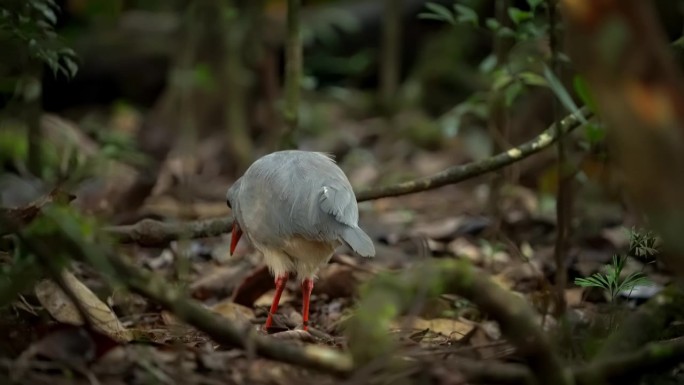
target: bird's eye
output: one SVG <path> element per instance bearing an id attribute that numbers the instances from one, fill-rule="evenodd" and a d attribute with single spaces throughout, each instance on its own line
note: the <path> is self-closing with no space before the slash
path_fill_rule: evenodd
<path id="1" fill-rule="evenodd" d="M 232 209 L 232 207 L 230 201 L 231 200 L 226 200 L 226 203 L 228 207 Z"/>

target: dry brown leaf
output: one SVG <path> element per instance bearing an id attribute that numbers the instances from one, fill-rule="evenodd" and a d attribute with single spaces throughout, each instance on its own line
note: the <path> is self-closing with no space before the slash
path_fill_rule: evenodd
<path id="1" fill-rule="evenodd" d="M 301 330 L 287 330 L 282 332 L 274 333 L 270 335 L 271 338 L 287 340 L 297 340 L 305 342 L 315 342 L 315 338 L 307 331 Z"/>
<path id="2" fill-rule="evenodd" d="M 493 282 L 510 291 L 514 286 L 516 282 L 505 272 L 504 273 L 498 274 L 491 277 Z"/>
<path id="3" fill-rule="evenodd" d="M 223 301 L 216 304 L 210 308 L 210 310 L 232 321 L 239 323 L 247 323 L 254 318 L 254 312 L 249 308 L 235 303 L 230 301 Z"/>
<path id="4" fill-rule="evenodd" d="M 479 247 L 473 244 L 465 238 L 457 238 L 448 244 L 447 250 L 455 256 L 460 258 L 461 257 L 466 258 L 472 262 L 478 264 L 482 262 L 483 256 L 482 252 Z"/>
<path id="5" fill-rule="evenodd" d="M 421 223 L 414 226 L 413 230 L 411 230 L 409 234 L 413 236 L 425 236 L 431 239 L 442 240 L 452 238 L 456 233 L 458 229 L 464 222 L 464 217 L 457 217 L 455 218 L 448 218 L 428 223 Z"/>
<path id="6" fill-rule="evenodd" d="M 441 318 L 430 319 L 416 318 L 410 323 L 410 327 L 417 329 L 428 329 L 433 332 L 441 334 L 446 336 L 453 340 L 460 340 L 470 334 L 475 328 L 474 324 L 455 319 Z M 392 323 L 392 328 L 397 329 L 403 327 L 403 320 L 397 320 Z"/>
<path id="7" fill-rule="evenodd" d="M 565 297 L 567 305 L 571 307 L 575 307 L 580 305 L 583 301 L 584 289 L 582 288 L 571 288 L 565 290 Z"/>
<path id="8" fill-rule="evenodd" d="M 121 323 L 114 312 L 87 287 L 68 271 L 64 270 L 62 273 L 65 283 L 84 306 L 87 315 L 95 329 L 102 333 L 119 342 L 129 342 L 132 338 L 132 334 Z M 78 309 L 56 283 L 51 280 L 43 280 L 36 285 L 35 292 L 38 299 L 44 308 L 59 322 L 78 326 L 83 325 L 84 321 Z"/>
<path id="9" fill-rule="evenodd" d="M 501 337 L 501 332 L 496 322 L 492 321 L 489 321 L 478 324 L 469 340 L 471 346 L 476 347 L 478 353 L 482 359 L 492 359 L 505 357 L 515 352 L 515 348 L 508 344 L 494 345 L 495 342 L 500 341 Z"/>

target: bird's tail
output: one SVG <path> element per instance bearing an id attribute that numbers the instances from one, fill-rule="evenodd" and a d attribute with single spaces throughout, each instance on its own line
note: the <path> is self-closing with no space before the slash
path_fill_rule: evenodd
<path id="1" fill-rule="evenodd" d="M 375 256 L 375 248 L 373 243 L 369 236 L 360 228 L 357 226 L 351 227 L 346 225 L 341 237 L 345 243 L 351 247 L 355 252 L 364 257 L 371 257 Z"/>

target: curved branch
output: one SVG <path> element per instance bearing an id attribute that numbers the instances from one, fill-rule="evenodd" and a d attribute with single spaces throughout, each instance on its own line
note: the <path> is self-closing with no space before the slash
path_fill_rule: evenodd
<path id="1" fill-rule="evenodd" d="M 427 263 L 415 269 L 409 270 L 398 276 L 379 276 L 366 286 L 355 316 L 350 321 L 348 329 L 351 349 L 355 362 L 368 362 L 373 359 L 393 354 L 395 342 L 386 333 L 388 323 L 396 316 L 405 312 L 414 306 L 414 301 L 422 294 L 427 294 L 432 297 L 442 293 L 454 293 L 468 299 L 498 322 L 505 337 L 514 345 L 525 359 L 534 377 L 542 384 L 570 384 L 571 375 L 563 366 L 559 358 L 541 329 L 535 321 L 535 313 L 527 302 L 494 282 L 484 273 L 463 261 L 444 260 L 432 263 Z"/>
<path id="2" fill-rule="evenodd" d="M 359 202 L 414 193 L 438 188 L 447 185 L 453 184 L 497 170 L 528 157 L 549 147 L 561 137 L 581 125 L 583 119 L 585 119 L 590 115 L 585 106 L 578 114 L 570 115 L 561 120 L 559 130 L 553 125 L 532 140 L 486 159 L 452 167 L 433 175 L 385 187 L 359 191 L 356 196 Z"/>

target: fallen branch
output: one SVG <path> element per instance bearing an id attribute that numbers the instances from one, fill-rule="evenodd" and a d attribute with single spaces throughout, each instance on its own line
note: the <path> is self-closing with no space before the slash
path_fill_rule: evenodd
<path id="1" fill-rule="evenodd" d="M 217 236 L 230 231 L 233 220 L 231 216 L 214 219 L 169 223 L 148 219 L 143 220 L 133 225 L 117 226 L 107 227 L 104 230 L 117 238 L 120 243 L 136 243 L 142 246 L 152 247 L 165 245 L 173 241 L 184 238 L 192 239 Z"/>
<path id="2" fill-rule="evenodd" d="M 392 355 L 396 348 L 395 342 L 387 335 L 386 331 L 391 320 L 414 306 L 414 302 L 421 293 L 427 297 L 435 296 L 444 293 L 455 293 L 469 300 L 498 322 L 504 335 L 525 359 L 534 376 L 540 384 L 570 384 L 571 374 L 563 367 L 559 358 L 539 326 L 535 321 L 535 313 L 523 299 L 506 290 L 468 263 L 461 261 L 445 260 L 433 263 L 428 263 L 416 269 L 409 270 L 398 276 L 379 276 L 364 287 L 361 301 L 355 316 L 350 320 L 348 330 L 350 341 L 350 346 L 355 362 L 364 362 Z"/>
<path id="3" fill-rule="evenodd" d="M 566 117 L 560 121 L 560 131 L 553 125 L 535 138 L 517 147 L 508 150 L 487 159 L 449 168 L 435 175 L 380 188 L 359 191 L 356 195 L 359 202 L 414 193 L 438 188 L 446 185 L 453 184 L 500 169 L 548 148 L 561 137 L 581 125 L 580 114 L 574 114 Z M 186 222 L 166 223 L 147 219 L 132 225 L 107 227 L 105 230 L 118 238 L 121 243 L 136 243 L 142 246 L 162 246 L 183 237 L 190 238 L 199 238 L 217 236 L 229 231 L 232 223 L 232 217 L 228 216 L 214 219 Z M 589 116 L 587 109 L 581 109 L 581 115 L 585 117 Z"/>

